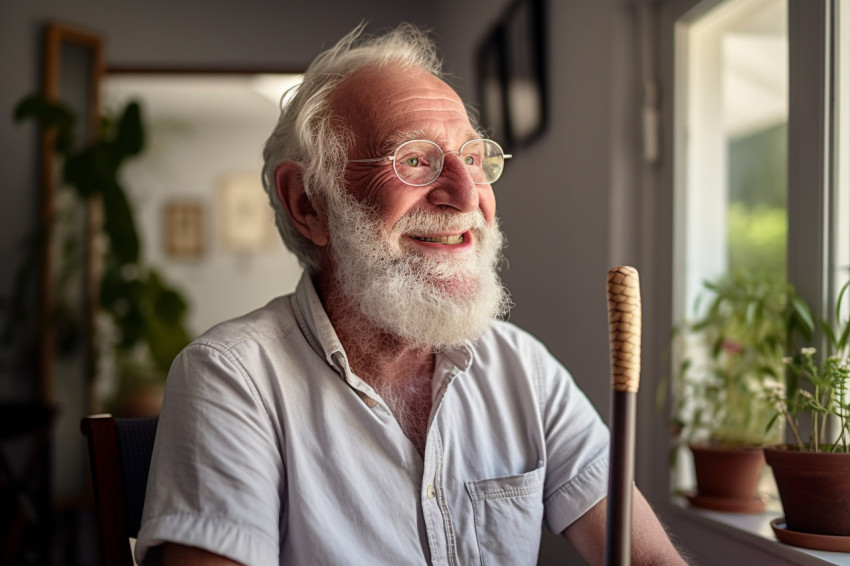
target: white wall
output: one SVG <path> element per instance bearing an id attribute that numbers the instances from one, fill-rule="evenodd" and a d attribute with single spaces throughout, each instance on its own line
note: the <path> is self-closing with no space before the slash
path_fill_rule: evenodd
<path id="1" fill-rule="evenodd" d="M 144 256 L 150 264 L 163 272 L 169 282 L 181 290 L 190 303 L 188 326 L 194 337 L 219 322 L 244 314 L 263 305 L 276 296 L 294 291 L 301 272 L 296 259 L 284 246 L 274 227 L 271 208 L 267 206 L 264 220 L 269 227 L 270 237 L 267 245 L 251 253 L 230 250 L 223 239 L 221 189 L 226 176 L 237 174 L 253 178 L 257 192 L 265 196 L 260 181 L 262 147 L 277 116 L 275 105 L 269 102 L 269 116 L 264 123 L 229 119 L 216 122 L 183 120 L 179 122 L 153 120 L 148 127 L 148 148 L 142 157 L 129 163 L 126 169 L 124 184 L 136 206 Z M 203 252 L 196 257 L 173 256 L 166 251 L 164 212 L 166 205 L 173 201 L 196 203 L 203 208 Z M 226 100 L 222 110 L 226 117 Z M 147 107 L 141 98 L 142 109 Z"/>

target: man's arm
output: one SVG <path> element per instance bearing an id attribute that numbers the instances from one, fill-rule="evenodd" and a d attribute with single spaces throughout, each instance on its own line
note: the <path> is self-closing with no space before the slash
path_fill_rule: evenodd
<path id="1" fill-rule="evenodd" d="M 631 565 L 683 565 L 687 564 L 674 547 L 666 532 L 648 503 L 636 487 L 633 494 L 633 513 L 631 541 Z M 563 535 L 589 564 L 593 566 L 603 564 L 604 558 L 607 505 L 607 499 L 603 499 L 563 531 Z"/>
<path id="2" fill-rule="evenodd" d="M 241 566 L 240 564 L 227 558 L 196 547 L 172 543 L 167 543 L 163 545 L 163 566 Z"/>

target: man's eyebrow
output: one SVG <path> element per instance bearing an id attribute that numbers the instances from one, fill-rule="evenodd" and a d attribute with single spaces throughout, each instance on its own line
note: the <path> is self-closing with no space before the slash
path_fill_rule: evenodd
<path id="1" fill-rule="evenodd" d="M 408 141 L 424 139 L 432 141 L 441 145 L 438 139 L 440 136 L 421 130 L 413 130 L 411 131 L 401 131 L 389 136 L 382 147 L 383 151 L 390 153 L 396 149 L 400 145 Z M 474 129 L 468 129 L 466 135 L 467 141 L 486 137 L 483 133 Z M 449 150 L 458 148 L 444 148 Z"/>
<path id="2" fill-rule="evenodd" d="M 390 152 L 403 143 L 414 140 L 421 139 L 428 139 L 424 130 L 416 130 L 412 131 L 401 131 L 389 136 L 385 142 L 384 147 L 385 151 Z"/>

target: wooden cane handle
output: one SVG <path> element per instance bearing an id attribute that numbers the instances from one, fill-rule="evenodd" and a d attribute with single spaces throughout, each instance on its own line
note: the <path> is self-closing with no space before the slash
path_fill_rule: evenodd
<path id="1" fill-rule="evenodd" d="M 637 393 L 639 387 L 641 347 L 641 304 L 638 272 L 634 267 L 622 266 L 611 269 L 608 274 L 607 285 L 612 386 L 615 391 L 624 391 Z"/>

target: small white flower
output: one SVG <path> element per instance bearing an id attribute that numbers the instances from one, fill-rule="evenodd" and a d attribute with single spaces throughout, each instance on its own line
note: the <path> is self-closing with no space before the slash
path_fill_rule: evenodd
<path id="1" fill-rule="evenodd" d="M 817 352 L 816 348 L 812 347 L 805 347 L 801 349 L 801 354 L 809 356 L 809 355 L 813 355 Z"/>

